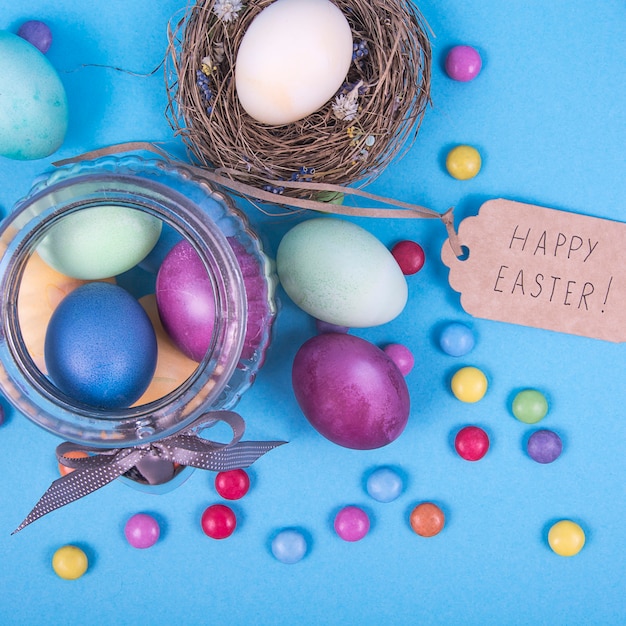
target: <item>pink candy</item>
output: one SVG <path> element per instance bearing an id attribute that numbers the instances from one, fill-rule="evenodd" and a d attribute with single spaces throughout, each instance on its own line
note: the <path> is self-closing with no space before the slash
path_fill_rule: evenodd
<path id="1" fill-rule="evenodd" d="M 335 518 L 334 525 L 335 530 L 339 537 L 346 541 L 353 542 L 361 540 L 368 533 L 370 526 L 370 521 L 366 512 L 358 507 L 354 506 L 346 506 L 338 512 Z"/>

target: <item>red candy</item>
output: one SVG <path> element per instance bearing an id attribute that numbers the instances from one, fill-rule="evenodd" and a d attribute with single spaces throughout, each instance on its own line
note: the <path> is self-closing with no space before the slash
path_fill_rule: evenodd
<path id="1" fill-rule="evenodd" d="M 220 496 L 229 500 L 236 500 L 241 498 L 248 492 L 250 485 L 250 480 L 248 475 L 242 468 L 229 471 L 219 472 L 215 479 L 215 487 Z"/>
<path id="2" fill-rule="evenodd" d="M 418 243 L 408 240 L 403 240 L 394 245 L 391 251 L 392 256 L 394 257 L 404 275 L 411 275 L 417 273 L 423 267 L 425 260 L 425 254 L 423 249 Z"/>
<path id="3" fill-rule="evenodd" d="M 224 539 L 230 536 L 234 531 L 236 527 L 236 517 L 234 512 L 227 506 L 219 504 L 215 504 L 208 507 L 204 512 L 201 519 L 202 529 L 207 536 L 214 539 Z"/>
<path id="4" fill-rule="evenodd" d="M 460 457 L 468 461 L 476 461 L 481 459 L 487 452 L 489 448 L 489 438 L 486 432 L 480 428 L 475 426 L 468 426 L 461 429 L 457 434 L 455 440 L 455 448 Z"/>

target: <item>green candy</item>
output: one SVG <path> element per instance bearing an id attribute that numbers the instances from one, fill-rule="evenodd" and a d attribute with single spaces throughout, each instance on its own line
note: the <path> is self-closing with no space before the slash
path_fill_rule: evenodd
<path id="1" fill-rule="evenodd" d="M 546 415 L 548 411 L 548 405 L 546 397 L 539 391 L 532 389 L 526 389 L 518 393 L 515 397 L 512 404 L 512 410 L 513 414 L 519 421 L 529 424 L 534 424 L 542 420 Z"/>

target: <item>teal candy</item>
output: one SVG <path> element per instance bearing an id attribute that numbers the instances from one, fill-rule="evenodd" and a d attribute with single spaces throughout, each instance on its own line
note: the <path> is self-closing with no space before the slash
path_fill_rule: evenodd
<path id="1" fill-rule="evenodd" d="M 56 151 L 64 141 L 68 123 L 68 108 L 65 90 L 57 72 L 45 56 L 34 46 L 20 37 L 7 31 L 0 31 L 0 155 L 14 159 L 22 160 L 39 159 L 48 156 Z"/>
<path id="2" fill-rule="evenodd" d="M 161 220 L 145 212 L 114 205 L 103 205 L 82 210 L 68 215 L 55 224 L 37 248 L 37 252 L 48 265 L 57 271 L 70 277 L 87 280 L 95 280 L 115 276 L 127 271 L 143 260 L 152 250 L 159 238 L 162 226 Z"/>

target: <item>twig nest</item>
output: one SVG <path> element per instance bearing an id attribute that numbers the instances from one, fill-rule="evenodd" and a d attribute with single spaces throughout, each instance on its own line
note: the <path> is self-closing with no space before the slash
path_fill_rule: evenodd
<path id="1" fill-rule="evenodd" d="M 365 184 L 373 179 L 397 156 L 409 147 L 416 136 L 430 97 L 431 50 L 423 19 L 410 0 L 331 0 L 348 23 L 352 36 L 352 57 L 341 86 L 316 110 L 293 122 L 278 124 L 262 123 L 247 113 L 238 97 L 235 78 L 236 60 L 243 40 L 253 20 L 267 7 L 278 2 L 298 4 L 298 0 L 260 0 L 243 5 L 239 0 L 199 0 L 171 30 L 167 69 L 168 119 L 200 165 L 220 169 L 233 179 L 264 190 L 287 196 L 319 199 L 317 190 L 291 188 L 289 183 L 308 182 L 340 185 Z M 290 60 L 306 57 L 302 49 L 290 50 Z M 299 68 L 302 76 L 307 77 L 307 63 Z"/>

